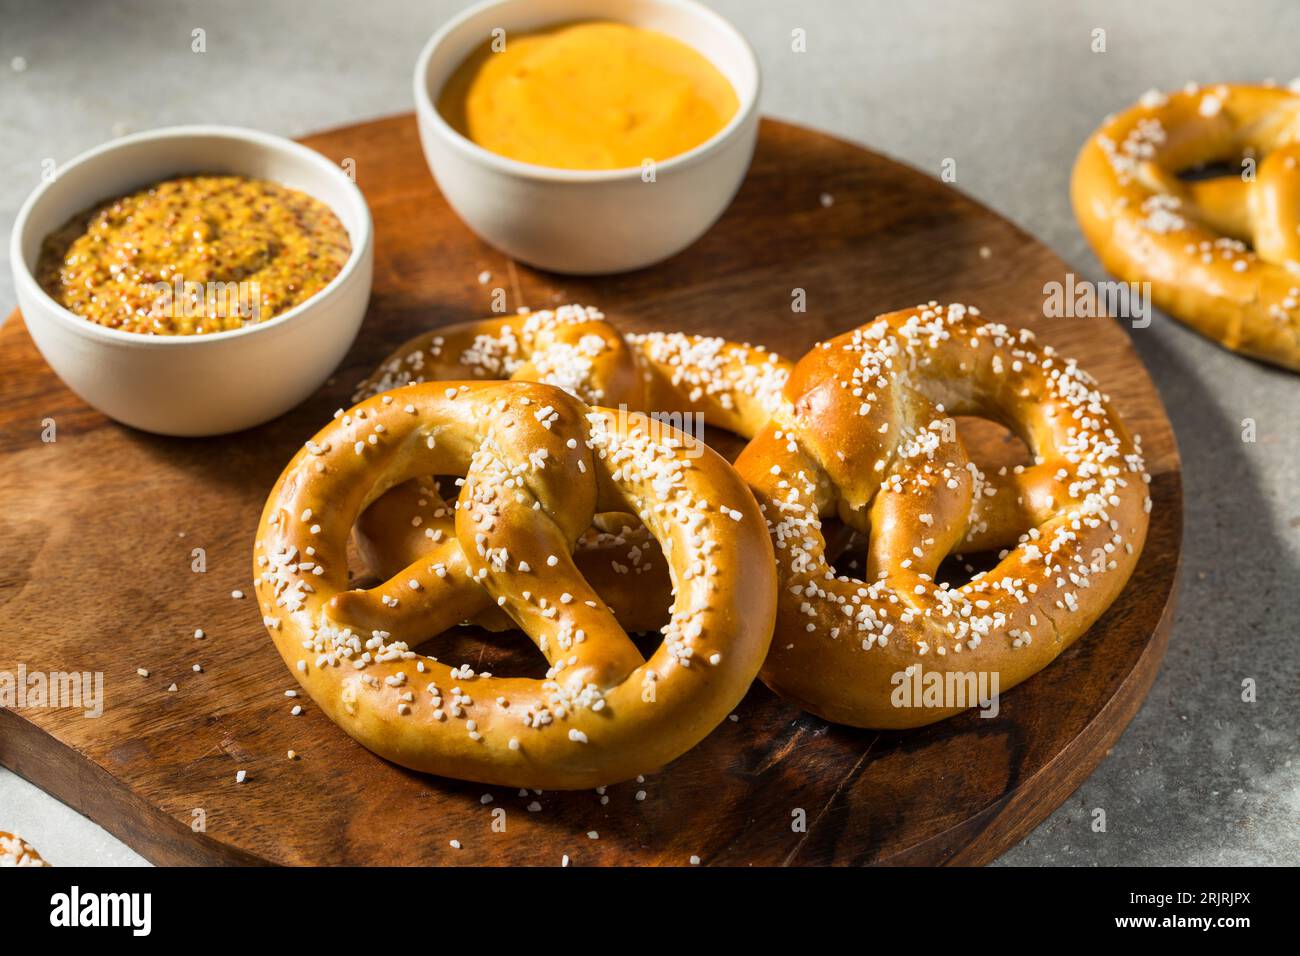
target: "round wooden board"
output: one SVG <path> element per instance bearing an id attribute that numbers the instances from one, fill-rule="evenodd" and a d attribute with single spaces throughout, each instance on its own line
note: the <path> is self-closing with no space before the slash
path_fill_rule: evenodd
<path id="1" fill-rule="evenodd" d="M 759 864 L 983 863 L 1025 836 L 1091 772 L 1137 710 L 1156 673 L 1170 627 L 1181 536 L 1181 483 L 1175 442 L 1159 398 L 1121 328 L 1110 319 L 1043 319 L 1043 284 L 1063 279 L 1068 267 L 1037 241 L 953 189 L 862 148 L 791 125 L 765 121 L 751 173 L 731 209 L 703 241 L 660 267 L 617 277 L 578 279 L 534 273 L 479 242 L 450 212 L 425 166 L 412 117 L 400 116 L 313 136 L 305 142 L 338 162 L 350 157 L 375 217 L 375 292 L 361 336 L 333 382 L 296 411 L 255 431 L 208 440 L 165 439 L 118 426 L 82 404 L 46 368 L 16 315 L 0 331 L 0 597 L 7 636 L 0 647 L 0 671 L 102 671 L 107 695 L 102 717 L 42 707 L 0 711 L 0 762 L 85 813 L 155 862 L 434 864 L 584 864 Z M 599 305 L 623 327 L 712 333 L 758 342 L 792 356 L 881 312 L 933 299 L 978 304 L 988 316 L 1028 326 L 1096 374 L 1145 444 L 1155 504 L 1145 553 L 1127 589 L 1095 627 L 1047 670 L 1004 696 L 996 719 L 969 713 L 920 731 L 881 733 L 832 726 L 798 711 L 757 684 L 733 716 L 692 752 L 640 783 L 610 786 L 605 804 L 595 792 L 528 794 L 422 776 L 383 762 L 353 742 L 311 706 L 294 718 L 283 692 L 294 684 L 265 634 L 254 601 L 231 599 L 232 588 L 252 592 L 247 572 L 258 513 L 279 470 L 383 355 L 408 336 L 437 325 L 486 315 L 499 285 L 512 309 L 573 301 Z M 807 312 L 791 312 L 793 289 L 806 290 Z M 57 442 L 41 442 L 42 421 L 57 422 Z M 206 572 L 192 571 L 194 548 L 204 549 Z M 506 832 L 492 829 L 498 809 L 505 809 Z"/>

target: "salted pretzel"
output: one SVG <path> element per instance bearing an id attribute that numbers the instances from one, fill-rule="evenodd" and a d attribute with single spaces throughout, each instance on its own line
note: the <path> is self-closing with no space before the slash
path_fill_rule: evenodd
<path id="1" fill-rule="evenodd" d="M 1071 198 L 1082 230 L 1108 271 L 1128 282 L 1150 282 L 1153 302 L 1184 323 L 1229 349 L 1300 371 L 1300 93 L 1271 86 L 1221 85 L 1204 88 L 1193 86 L 1167 95 L 1152 91 L 1131 109 L 1108 119 L 1083 147 L 1073 171 Z M 1180 174 L 1229 163 L 1231 175 L 1185 181 Z"/>
<path id="2" fill-rule="evenodd" d="M 688 449 L 685 435 L 642 416 L 587 406 L 556 387 L 520 382 L 418 384 L 374 397 L 337 416 L 298 453 L 275 484 L 260 522 L 254 557 L 255 586 L 268 632 L 300 683 L 328 716 L 372 751 L 411 769 L 495 784 L 562 789 L 602 785 L 650 771 L 689 749 L 718 724 L 743 696 L 767 652 L 775 609 L 775 574 L 770 541 L 753 497 L 727 462 L 707 448 Z M 572 561 L 572 548 L 598 512 L 634 514 L 662 546 L 676 590 L 660 648 L 646 661 Z M 424 475 L 465 475 L 455 512 L 454 537 L 374 589 L 349 590 L 345 541 L 363 508 L 395 485 Z M 412 648 L 494 604 L 531 638 L 551 665 L 544 680 L 498 677 L 417 654 Z"/>
<path id="3" fill-rule="evenodd" d="M 45 867 L 50 866 L 33 847 L 20 837 L 0 830 L 0 867 Z"/>
<path id="4" fill-rule="evenodd" d="M 996 671 L 1000 690 L 1008 689 L 1047 665 L 1098 618 L 1126 584 L 1144 543 L 1150 504 L 1139 441 L 1130 435 L 1092 378 L 1024 330 L 982 320 L 976 308 L 931 305 L 888 314 L 816 347 L 797 364 L 771 422 L 750 442 L 735 464 L 761 504 L 775 546 L 779 592 L 776 631 L 762 677 L 774 690 L 831 721 L 864 727 L 897 728 L 924 725 L 965 709 L 960 706 L 895 706 L 890 694 L 918 666 L 945 676 Z M 1037 463 L 985 476 L 970 462 L 951 422 L 952 415 L 972 415 L 999 420 L 1023 437 Z M 834 515 L 869 536 L 865 581 L 837 575 L 827 561 L 820 521 Z M 971 551 L 1004 547 L 999 565 L 958 588 L 935 582 L 940 562 L 952 551 Z"/>
<path id="5" fill-rule="evenodd" d="M 558 386 L 584 402 L 667 416 L 667 422 L 684 427 L 686 415 L 747 439 L 757 433 L 776 404 L 793 363 L 758 346 L 713 337 L 673 333 L 623 334 L 598 309 L 570 304 L 555 309 L 449 325 L 410 339 L 387 357 L 356 390 L 354 402 L 411 383 L 454 380 L 500 380 L 535 381 Z M 653 631 L 663 625 L 671 597 L 671 582 L 655 539 L 632 515 L 599 514 L 592 529 L 581 537 L 574 555 L 578 568 L 630 632 Z M 454 508 L 433 480 L 408 482 L 388 492 L 363 513 L 354 530 L 358 548 L 368 569 L 388 577 L 453 536 Z M 514 627 L 508 616 L 491 606 L 474 618 L 475 623 L 495 631 Z"/>
<path id="6" fill-rule="evenodd" d="M 554 384 L 587 403 L 642 412 L 702 414 L 710 424 L 748 439 L 766 422 L 792 366 L 788 360 L 763 348 L 714 337 L 660 332 L 642 334 L 622 333 L 598 309 L 570 304 L 559 308 L 446 326 L 410 339 L 387 357 L 370 377 L 357 387 L 355 402 L 390 389 L 414 383 L 449 380 L 513 380 Z"/>

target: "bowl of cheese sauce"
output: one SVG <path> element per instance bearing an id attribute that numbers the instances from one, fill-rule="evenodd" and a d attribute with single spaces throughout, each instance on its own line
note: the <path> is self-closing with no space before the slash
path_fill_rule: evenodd
<path id="1" fill-rule="evenodd" d="M 672 256 L 699 238 L 728 206 L 748 169 L 757 133 L 760 77 L 756 59 L 746 40 L 720 16 L 690 0 L 489 0 L 451 20 L 427 44 L 416 67 L 415 92 L 422 144 L 434 178 L 453 209 L 479 237 L 511 256 L 536 267 L 571 274 L 602 274 L 642 268 Z"/>
<path id="2" fill-rule="evenodd" d="M 639 167 L 646 162 L 662 162 L 695 148 L 719 133 L 739 110 L 739 100 L 730 82 L 706 57 L 682 41 L 661 32 L 610 21 L 590 21 L 527 32 L 500 43 L 488 39 L 455 72 L 439 94 L 438 111 L 458 133 L 493 153 L 534 165 L 563 169 L 597 170 Z"/>

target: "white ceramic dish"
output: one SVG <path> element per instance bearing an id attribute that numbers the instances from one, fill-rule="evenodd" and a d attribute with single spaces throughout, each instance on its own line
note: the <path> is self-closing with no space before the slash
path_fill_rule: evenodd
<path id="1" fill-rule="evenodd" d="M 417 62 L 414 81 L 417 118 L 425 156 L 443 194 L 460 217 L 483 239 L 511 256 L 536 267 L 569 274 L 605 274 L 645 267 L 675 254 L 699 238 L 730 204 L 748 169 L 758 132 L 760 72 L 754 53 L 742 35 L 716 13 L 691 0 L 487 0 L 452 19 L 429 40 Z M 588 171 L 556 169 L 524 163 L 494 154 L 457 133 L 436 110 L 436 99 L 447 79 L 472 51 L 492 37 L 492 30 L 525 31 L 572 20 L 613 20 L 659 31 L 689 44 L 710 60 L 731 81 L 741 105 L 727 126 L 699 147 L 657 164 L 654 182 L 643 182 L 641 168 Z"/>
<path id="2" fill-rule="evenodd" d="M 11 240 L 11 258 L 18 303 L 34 341 L 50 366 L 77 395 L 113 419 L 144 430 L 169 435 L 196 436 L 230 432 L 257 425 L 287 411 L 310 395 L 339 364 L 355 337 L 366 310 L 371 288 L 373 253 L 371 217 L 361 193 L 343 170 L 316 152 L 285 139 L 252 130 L 215 126 L 185 126 L 154 130 L 114 140 L 72 160 L 31 195 L 18 214 Z M 349 234 L 353 251 L 339 275 L 322 292 L 274 318 L 236 330 L 201 335 L 152 336 L 95 325 L 57 304 L 36 282 L 35 271 L 43 239 L 76 214 L 110 198 L 166 178 L 197 172 L 240 174 L 275 181 L 313 196 L 333 209 Z"/>

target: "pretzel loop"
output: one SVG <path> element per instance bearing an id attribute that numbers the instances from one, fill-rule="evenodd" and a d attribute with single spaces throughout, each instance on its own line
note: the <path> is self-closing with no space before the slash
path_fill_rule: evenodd
<path id="1" fill-rule="evenodd" d="M 598 309 L 568 304 L 559 308 L 445 326 L 410 339 L 383 360 L 377 370 L 357 387 L 355 402 L 407 384 L 454 380 L 507 380 L 537 382 L 558 386 L 586 403 L 645 412 L 692 412 L 702 414 L 712 425 L 748 438 L 757 432 L 779 401 L 779 395 L 792 363 L 762 348 L 713 337 L 673 333 L 622 334 Z"/>

